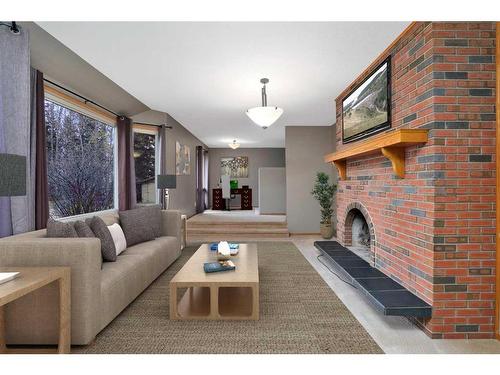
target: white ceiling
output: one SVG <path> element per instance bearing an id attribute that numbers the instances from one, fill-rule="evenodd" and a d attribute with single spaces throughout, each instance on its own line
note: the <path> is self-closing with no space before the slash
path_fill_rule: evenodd
<path id="1" fill-rule="evenodd" d="M 335 122 L 334 98 L 395 39 L 409 23 L 405 22 L 379 22 L 273 23 L 139 22 L 38 22 L 39 25 L 105 75 L 151 108 L 169 113 L 209 147 L 227 147 L 227 143 L 236 138 L 244 147 L 284 147 L 284 126 L 328 126 Z M 285 114 L 273 125 L 264 131 L 252 123 L 244 113 L 247 108 L 260 105 L 260 82 L 262 76 L 270 79 L 267 89 L 268 104 L 282 107 Z"/>

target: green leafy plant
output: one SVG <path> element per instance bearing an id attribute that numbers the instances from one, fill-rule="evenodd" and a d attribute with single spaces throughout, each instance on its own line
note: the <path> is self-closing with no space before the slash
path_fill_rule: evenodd
<path id="1" fill-rule="evenodd" d="M 337 184 L 330 184 L 329 177 L 326 173 L 322 172 L 317 172 L 316 178 L 313 189 L 311 192 L 312 196 L 319 202 L 321 209 L 321 224 L 331 224 L 331 220 L 333 212 L 332 206 L 333 202 L 333 198 L 337 188 Z"/>

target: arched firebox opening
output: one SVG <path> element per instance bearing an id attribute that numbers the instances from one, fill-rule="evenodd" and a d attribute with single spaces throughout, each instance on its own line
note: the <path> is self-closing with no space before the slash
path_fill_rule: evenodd
<path id="1" fill-rule="evenodd" d="M 373 264 L 375 256 L 374 251 L 375 234 L 372 221 L 367 211 L 363 205 L 356 202 L 349 205 L 346 211 L 344 230 L 344 236 L 343 241 L 345 246 L 350 248 L 354 252 L 372 264 Z"/>

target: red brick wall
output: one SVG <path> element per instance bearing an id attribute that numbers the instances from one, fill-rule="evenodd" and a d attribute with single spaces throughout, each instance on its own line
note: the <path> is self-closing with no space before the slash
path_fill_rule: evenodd
<path id="1" fill-rule="evenodd" d="M 468 23 L 417 23 L 410 32 L 389 51 L 392 62 L 392 128 L 429 128 L 429 142 L 422 146 L 406 148 L 406 176 L 403 180 L 394 175 L 389 161 L 381 155 L 372 155 L 349 160 L 347 164 L 347 181 L 340 181 L 337 197 L 337 214 L 339 239 L 344 242 L 346 211 L 348 206 L 358 201 L 369 212 L 374 230 L 373 252 L 376 267 L 392 277 L 433 306 L 433 318 L 422 323 L 428 333 L 437 338 L 494 338 L 495 272 L 495 22 Z M 341 109 L 342 97 L 336 99 L 337 119 L 337 151 L 350 146 L 342 144 Z M 352 88 L 365 77 L 359 76 Z M 379 58 L 379 63 L 386 59 L 386 55 Z"/>

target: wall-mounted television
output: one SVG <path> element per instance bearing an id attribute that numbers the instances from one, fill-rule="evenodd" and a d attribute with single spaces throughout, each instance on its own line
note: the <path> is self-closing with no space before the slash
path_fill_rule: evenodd
<path id="1" fill-rule="evenodd" d="M 348 95 L 342 100 L 342 130 L 343 144 L 361 139 L 374 134 L 391 127 L 391 92 L 390 73 L 391 63 L 389 57 L 383 62 Z"/>

